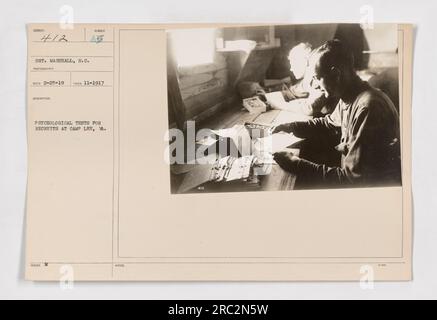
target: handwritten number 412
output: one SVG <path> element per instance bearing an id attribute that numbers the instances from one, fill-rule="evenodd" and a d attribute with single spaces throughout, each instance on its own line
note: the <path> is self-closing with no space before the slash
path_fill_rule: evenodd
<path id="1" fill-rule="evenodd" d="M 46 42 L 68 42 L 65 35 L 61 35 L 57 34 L 55 35 L 49 34 L 45 34 L 41 39 L 41 41 Z"/>

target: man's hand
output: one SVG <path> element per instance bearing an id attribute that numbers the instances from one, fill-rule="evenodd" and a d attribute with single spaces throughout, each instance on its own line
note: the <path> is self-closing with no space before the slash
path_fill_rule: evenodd
<path id="1" fill-rule="evenodd" d="M 283 124 L 273 127 L 272 131 L 272 135 L 273 134 L 281 132 L 292 133 L 292 123 L 285 123 L 287 124 Z"/>
<path id="2" fill-rule="evenodd" d="M 282 151 L 273 154 L 273 158 L 278 165 L 283 169 L 289 172 L 293 173 L 297 173 L 298 168 L 298 164 L 300 160 L 300 159 L 291 152 L 287 151 Z"/>

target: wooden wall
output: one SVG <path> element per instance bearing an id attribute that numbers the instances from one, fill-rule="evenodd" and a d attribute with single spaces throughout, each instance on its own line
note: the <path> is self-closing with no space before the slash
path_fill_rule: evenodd
<path id="1" fill-rule="evenodd" d="M 181 93 L 186 109 L 186 116 L 187 120 L 194 119 L 201 117 L 206 117 L 208 113 L 212 113 L 224 105 L 230 94 L 228 78 L 228 70 L 225 58 L 222 54 L 217 53 L 213 64 L 203 65 L 181 68 L 179 70 L 179 82 Z"/>
<path id="2" fill-rule="evenodd" d="M 235 54 L 240 58 L 241 52 L 230 53 L 216 52 L 213 64 L 202 65 L 190 67 L 182 67 L 178 68 L 179 85 L 182 97 L 185 107 L 185 116 L 186 120 L 194 120 L 199 121 L 214 115 L 218 111 L 225 108 L 230 105 L 235 97 L 235 82 L 239 76 L 244 76 L 242 80 L 253 80 L 254 74 L 262 73 L 262 75 L 255 77 L 258 82 L 262 79 L 273 55 L 267 51 L 260 51 L 250 55 L 252 59 L 250 68 L 243 69 L 248 57 L 244 58 L 240 65 L 233 63 L 232 55 Z M 270 27 L 240 28 L 229 28 L 217 30 L 217 37 L 221 37 L 226 40 L 251 39 L 253 40 L 264 41 L 266 32 L 268 33 Z M 176 117 L 170 114 L 171 119 Z M 239 74 L 245 70 L 244 74 Z M 267 59 L 263 57 L 267 55 Z"/>

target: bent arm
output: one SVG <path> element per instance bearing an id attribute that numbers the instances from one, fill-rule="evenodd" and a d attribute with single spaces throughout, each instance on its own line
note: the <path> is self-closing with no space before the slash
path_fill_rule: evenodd
<path id="1" fill-rule="evenodd" d="M 331 167 L 324 165 L 315 163 L 299 158 L 295 160 L 294 168 L 298 174 L 304 175 L 306 179 L 311 179 L 314 183 L 318 183 L 324 185 L 337 185 L 364 184 L 369 182 L 369 178 L 378 176 L 377 169 L 376 159 L 374 150 L 384 150 L 378 146 L 382 143 L 377 133 L 382 126 L 376 112 L 369 112 L 368 108 L 362 109 L 354 120 L 351 137 L 347 145 L 342 163 L 342 167 Z"/>

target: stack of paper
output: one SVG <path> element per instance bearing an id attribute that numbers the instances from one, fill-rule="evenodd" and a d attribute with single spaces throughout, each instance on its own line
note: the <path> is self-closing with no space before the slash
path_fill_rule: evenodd
<path id="1" fill-rule="evenodd" d="M 251 145 L 252 141 L 248 131 L 247 130 L 244 125 L 235 125 L 234 127 L 225 129 L 217 130 L 216 131 L 212 130 L 212 133 L 216 135 L 221 139 L 230 139 L 234 146 L 238 151 L 240 156 L 247 156 L 251 154 Z M 231 149 L 232 151 L 232 146 Z"/>
<path id="2" fill-rule="evenodd" d="M 231 157 L 230 156 L 218 160 L 216 165 L 213 170 L 210 180 L 218 182 L 224 181 L 228 182 L 238 180 L 244 180 L 249 178 L 253 164 L 255 159 L 254 156 L 247 156 L 239 158 Z"/>
<path id="3" fill-rule="evenodd" d="M 257 159 L 257 163 L 273 163 L 273 154 L 277 152 L 282 151 L 288 147 L 298 142 L 304 140 L 297 137 L 292 134 L 281 132 L 261 138 L 256 139 L 253 143 L 253 153 Z"/>
<path id="4" fill-rule="evenodd" d="M 266 93 L 265 96 L 267 100 L 267 101 L 273 108 L 278 109 L 285 109 L 287 105 L 287 104 L 281 91 L 275 91 L 277 92 Z"/>

